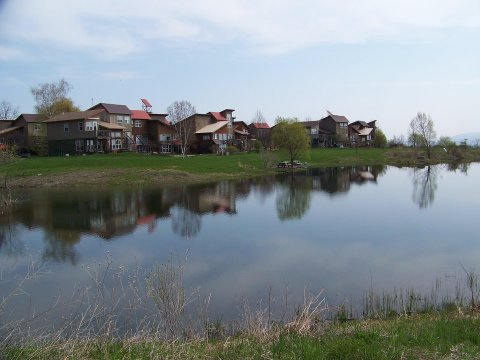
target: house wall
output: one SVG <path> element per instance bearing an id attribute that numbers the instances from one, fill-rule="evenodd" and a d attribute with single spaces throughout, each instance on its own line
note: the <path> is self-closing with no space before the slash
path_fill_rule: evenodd
<path id="1" fill-rule="evenodd" d="M 342 128 L 341 125 L 332 118 L 329 116 L 320 120 L 320 128 L 324 129 L 334 134 L 336 143 L 344 145 L 344 144 L 348 143 L 348 127 L 347 123 L 342 123 L 347 125 L 346 126 Z"/>
<path id="2" fill-rule="evenodd" d="M 48 141 L 60 140 L 81 139 L 89 139 L 96 138 L 96 130 L 91 131 L 79 130 L 78 122 L 83 122 L 83 129 L 85 129 L 85 120 L 72 120 L 70 121 L 61 121 L 57 122 L 47 123 L 47 137 Z M 69 124 L 69 131 L 67 132 L 64 131 L 64 126 L 65 122 Z"/>
<path id="3" fill-rule="evenodd" d="M 40 155 L 48 155 L 47 128 L 47 124 L 42 122 L 32 122 L 27 124 L 27 133 L 28 135 L 26 141 L 26 146 L 30 152 Z"/>

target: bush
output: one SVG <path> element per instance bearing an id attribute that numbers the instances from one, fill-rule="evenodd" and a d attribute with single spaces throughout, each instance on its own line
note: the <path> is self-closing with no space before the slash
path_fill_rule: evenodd
<path id="1" fill-rule="evenodd" d="M 236 146 L 230 145 L 227 148 L 227 153 L 231 154 L 235 154 L 239 152 L 239 150 Z"/>

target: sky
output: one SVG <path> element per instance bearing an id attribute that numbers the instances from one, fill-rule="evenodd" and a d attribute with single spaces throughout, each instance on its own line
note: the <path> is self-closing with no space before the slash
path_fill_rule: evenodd
<path id="1" fill-rule="evenodd" d="M 236 119 L 250 123 L 258 109 L 272 126 L 277 116 L 316 120 L 326 116 L 326 111 L 345 116 L 352 121 L 376 121 L 389 138 L 407 133 L 409 122 L 419 112 L 430 114 L 440 137 L 480 131 L 480 0 L 147 0 L 141 1 L 119 0 L 0 0 L 0 100 L 9 101 L 23 113 L 34 112 L 34 100 L 30 91 L 33 86 L 65 79 L 72 85 L 71 98 L 82 110 L 101 102 L 127 105 L 131 109 L 141 109 L 141 97 L 150 100 L 154 112 L 165 113 L 168 105 L 177 100 L 189 100 L 199 113 L 235 108 Z"/>

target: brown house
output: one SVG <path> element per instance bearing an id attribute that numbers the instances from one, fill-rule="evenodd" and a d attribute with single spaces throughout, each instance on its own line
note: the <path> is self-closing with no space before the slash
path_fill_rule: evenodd
<path id="1" fill-rule="evenodd" d="M 233 130 L 233 122 L 234 118 L 232 109 L 226 109 L 220 112 L 210 112 L 206 114 L 194 114 L 187 118 L 181 121 L 181 124 L 172 126 L 178 130 L 181 127 L 189 132 L 189 141 L 191 151 L 201 153 L 222 152 L 226 146 L 232 144 L 234 139 Z M 215 126 L 209 126 L 214 124 L 218 124 Z"/>
<path id="2" fill-rule="evenodd" d="M 124 105 L 103 103 L 99 103 L 88 110 L 104 110 L 104 113 L 101 114 L 100 120 L 107 123 L 119 125 L 124 129 L 123 133 L 122 146 L 122 150 L 135 150 L 135 143 L 132 132 L 132 125 L 131 112 L 129 108 Z"/>
<path id="3" fill-rule="evenodd" d="M 255 123 L 251 123 L 248 127 L 250 135 L 253 140 L 257 140 L 261 142 L 261 143 L 265 149 L 270 149 L 272 146 L 272 139 L 271 134 L 272 130 L 269 125 L 268 123 L 257 123 L 253 122 Z"/>
<path id="4" fill-rule="evenodd" d="M 248 126 L 245 122 L 241 121 L 234 121 L 233 123 L 234 135 L 234 141 L 233 145 L 237 147 L 240 151 L 248 151 L 250 147 L 250 135 Z"/>
<path id="5" fill-rule="evenodd" d="M 319 146 L 345 146 L 349 143 L 348 132 L 348 120 L 345 116 L 337 115 L 328 112 L 329 115 L 319 121 Z"/>
<path id="6" fill-rule="evenodd" d="M 98 109 L 79 112 L 72 112 L 58 115 L 43 122 L 47 127 L 47 134 L 49 153 L 51 155 L 80 154 L 86 153 L 119 151 L 124 149 L 124 127 L 116 124 L 101 122 L 104 109 Z"/>
<path id="7" fill-rule="evenodd" d="M 150 115 L 146 111 L 142 110 L 131 110 L 132 128 L 132 134 L 135 145 L 135 150 L 138 152 L 148 152 L 152 151 L 151 146 L 149 139 L 148 132 L 148 123 L 151 119 Z"/>
<path id="8" fill-rule="evenodd" d="M 36 154 L 46 154 L 47 152 L 46 125 L 42 122 L 37 114 L 21 114 L 14 120 L 10 122 L 10 126 L 0 131 L 0 144 L 12 146 L 15 146 L 20 153 L 29 152 Z"/>
<path id="9" fill-rule="evenodd" d="M 150 142 L 154 144 L 156 151 L 162 154 L 169 154 L 178 152 L 178 139 L 174 128 L 170 124 L 166 118 L 169 114 L 153 114 L 149 114 L 151 119 L 147 122 L 148 130 L 148 134 Z"/>
<path id="10" fill-rule="evenodd" d="M 357 121 L 352 123 L 348 125 L 348 129 L 349 139 L 352 146 L 370 146 L 375 138 L 376 120 L 368 123 L 361 121 Z"/>

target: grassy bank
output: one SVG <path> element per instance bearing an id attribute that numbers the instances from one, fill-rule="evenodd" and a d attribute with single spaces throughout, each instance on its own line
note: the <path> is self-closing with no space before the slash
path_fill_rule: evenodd
<path id="1" fill-rule="evenodd" d="M 59 186 L 88 184 L 103 185 L 159 183 L 163 184 L 174 183 L 202 182 L 212 180 L 261 175 L 279 171 L 276 167 L 277 162 L 287 157 L 280 152 L 273 152 L 236 154 L 228 156 L 204 155 L 192 156 L 184 159 L 176 156 L 165 156 L 128 153 L 82 156 L 60 157 L 34 157 L 14 160 L 0 165 L 0 178 L 8 180 L 11 186 Z M 441 149 L 436 149 L 431 159 L 426 159 L 423 151 L 404 148 L 397 149 L 312 149 L 307 160 L 310 166 L 319 167 L 367 165 L 384 165 L 407 166 L 430 163 L 442 163 L 452 161 L 467 162 L 480 161 L 480 149 L 457 149 L 455 153 L 447 153 Z"/>
<path id="2" fill-rule="evenodd" d="M 458 311 L 446 312 L 400 317 L 382 320 L 365 320 L 346 323 L 335 323 L 326 327 L 321 334 L 316 335 L 285 331 L 271 339 L 240 335 L 219 340 L 176 341 L 164 342 L 149 338 L 140 337 L 113 341 L 100 338 L 87 341 L 74 340 L 57 343 L 36 344 L 3 348 L 2 359 L 143 359 L 370 359 L 478 359 L 480 355 L 480 322 L 478 314 L 462 314 Z"/>

